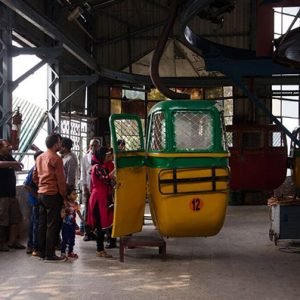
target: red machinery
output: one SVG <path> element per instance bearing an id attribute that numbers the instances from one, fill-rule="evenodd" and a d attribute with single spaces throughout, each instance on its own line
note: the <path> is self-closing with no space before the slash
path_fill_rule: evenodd
<path id="1" fill-rule="evenodd" d="M 276 125 L 238 124 L 240 125 L 230 125 L 226 126 L 230 156 L 229 162 L 231 173 L 230 187 L 232 191 L 251 191 L 272 190 L 280 186 L 284 181 L 286 177 L 287 165 L 287 145 L 286 136 L 282 130 Z"/>
<path id="2" fill-rule="evenodd" d="M 16 111 L 14 113 L 12 117 L 12 121 L 11 134 L 10 142 L 13 150 L 18 150 L 19 146 L 20 136 L 21 127 L 22 119 L 22 114 L 20 113 L 19 106 Z"/>

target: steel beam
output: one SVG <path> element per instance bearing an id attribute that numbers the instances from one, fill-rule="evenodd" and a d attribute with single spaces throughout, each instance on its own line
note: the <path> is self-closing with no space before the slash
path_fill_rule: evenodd
<path id="1" fill-rule="evenodd" d="M 96 63 L 87 52 L 65 36 L 62 32 L 55 27 L 52 23 L 42 16 L 35 10 L 23 1 L 15 0 L 0 0 L 4 4 L 23 18 L 43 32 L 55 40 L 59 40 L 62 44 L 63 48 L 64 48 L 75 57 L 80 61 L 91 69 L 96 71 L 98 68 Z"/>
<path id="2" fill-rule="evenodd" d="M 10 134 L 8 122 L 12 114 L 12 96 L 8 89 L 8 84 L 12 79 L 12 59 L 9 53 L 8 49 L 12 43 L 12 29 L 10 25 L 5 28 L 0 30 L 0 125 L 0 138 L 8 139 L 10 138 Z M 10 22 L 11 13 L 4 7 L 0 7 L 0 18 L 6 21 L 7 24 L 11 24 Z"/>
<path id="3" fill-rule="evenodd" d="M 55 58 L 62 54 L 64 48 L 60 47 L 22 47 L 22 48 L 14 46 L 10 46 L 12 47 L 9 47 L 9 52 L 11 56 L 26 55 L 36 55 L 37 57 L 44 58 Z"/>
<path id="4" fill-rule="evenodd" d="M 90 55 L 90 54 L 69 39 L 60 31 L 57 28 L 54 24 L 40 15 L 23 1 L 15 0 L 0 0 L 3 3 L 42 31 L 54 39 L 61 41 L 63 48 L 70 52 L 71 54 L 101 77 L 107 78 L 107 84 L 113 84 L 119 81 L 119 84 L 126 83 L 146 85 L 148 87 L 153 86 L 150 77 L 146 76 L 114 71 L 103 67 L 99 67 L 94 59 Z M 233 85 L 233 81 L 226 77 L 220 78 L 214 78 L 210 77 L 204 78 L 177 78 L 161 78 L 166 85 L 170 87 L 178 86 L 187 87 L 201 87 L 217 85 Z M 265 82 L 271 84 L 282 84 L 282 77 L 273 77 L 267 76 L 264 78 L 256 78 L 257 81 Z M 293 84 L 297 79 L 299 84 L 299 77 L 288 76 L 284 79 L 287 84 Z M 210 1 L 206 1 L 208 4 Z"/>
<path id="5" fill-rule="evenodd" d="M 24 73 L 19 77 L 15 80 L 9 84 L 9 92 L 13 92 L 18 86 L 18 85 L 28 77 L 33 74 L 38 70 L 45 64 L 51 62 L 50 60 L 46 61 L 42 61 L 38 63 L 34 66 Z"/>
<path id="6" fill-rule="evenodd" d="M 140 29 L 131 31 L 130 34 L 126 33 L 103 42 L 99 43 L 102 47 L 105 46 L 112 45 L 110 44 L 116 43 L 128 38 L 128 37 L 132 39 L 133 38 L 151 30 L 161 27 L 165 25 L 167 20 L 162 20 L 164 21 L 157 22 L 157 23 L 146 26 Z"/>
<path id="7" fill-rule="evenodd" d="M 51 48 L 47 47 L 31 48 L 32 47 L 21 48 L 13 46 L 12 46 L 8 49 L 10 49 L 9 53 L 13 56 L 29 54 L 32 55 L 36 55 L 40 57 L 44 57 L 47 59 L 44 59 L 31 68 L 14 81 L 10 83 L 9 87 L 9 91 L 11 92 L 17 88 L 20 83 L 26 79 L 26 78 L 34 73 L 44 65 L 44 64 L 49 63 L 53 63 L 53 60 L 62 53 L 62 48 L 60 47 Z"/>
<path id="8" fill-rule="evenodd" d="M 96 82 L 98 78 L 98 76 L 97 74 L 93 74 L 91 75 L 61 75 L 60 77 L 60 81 L 72 82 L 79 81 L 83 81 L 88 82 L 92 81 Z"/>
<path id="9" fill-rule="evenodd" d="M 64 99 L 60 100 L 60 106 L 64 104 L 67 104 L 71 99 L 74 95 L 90 86 L 91 85 L 97 82 L 98 78 L 98 76 L 92 75 L 91 76 L 87 78 L 87 76 L 83 76 L 84 80 L 84 83 L 71 93 L 66 97 Z M 74 76 L 74 81 L 78 81 L 78 76 Z M 69 81 L 71 78 L 73 76 L 70 76 Z M 66 78 L 62 78 L 65 80 L 66 80 Z"/>
<path id="10" fill-rule="evenodd" d="M 48 134 L 55 132 L 59 133 L 60 131 L 60 110 L 59 99 L 60 95 L 59 76 L 59 67 L 57 62 L 52 65 L 52 66 L 48 65 L 48 93 L 47 97 L 48 119 Z"/>
<path id="11" fill-rule="evenodd" d="M 54 24 L 42 16 L 36 11 L 31 7 L 23 1 L 15 0 L 0 0 L 0 1 L 23 18 L 53 39 L 61 42 L 62 47 L 66 50 L 77 59 L 100 76 L 114 80 L 131 83 L 142 84 L 150 78 L 148 76 L 138 75 L 133 75 L 128 73 L 115 71 L 102 67 L 98 66 L 96 62 L 89 53 L 65 36 Z"/>

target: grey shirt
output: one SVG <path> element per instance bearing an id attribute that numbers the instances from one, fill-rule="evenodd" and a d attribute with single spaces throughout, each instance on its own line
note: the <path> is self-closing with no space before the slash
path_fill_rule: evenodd
<path id="1" fill-rule="evenodd" d="M 78 176 L 78 161 L 76 156 L 73 152 L 69 152 L 71 153 L 66 154 L 62 157 L 64 166 L 64 170 L 66 178 L 66 181 L 67 185 L 76 187 Z"/>

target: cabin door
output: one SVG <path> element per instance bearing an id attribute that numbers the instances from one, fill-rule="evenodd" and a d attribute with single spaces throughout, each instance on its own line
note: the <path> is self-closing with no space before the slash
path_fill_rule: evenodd
<path id="1" fill-rule="evenodd" d="M 114 216 L 113 229 L 112 233 L 113 237 L 119 237 L 141 231 L 143 226 L 146 194 L 146 175 L 145 156 L 143 131 L 141 121 L 138 116 L 122 114 L 115 114 L 110 117 L 110 126 L 114 156 L 116 181 L 114 197 Z"/>

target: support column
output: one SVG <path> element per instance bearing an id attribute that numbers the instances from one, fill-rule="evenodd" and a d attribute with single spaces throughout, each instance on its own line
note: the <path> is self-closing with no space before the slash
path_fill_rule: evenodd
<path id="1" fill-rule="evenodd" d="M 60 108 L 59 101 L 60 97 L 59 74 L 59 67 L 58 62 L 55 63 L 51 65 L 48 65 L 48 94 L 47 99 L 48 121 L 48 134 L 56 132 L 57 133 L 61 132 L 60 131 Z"/>
<path id="2" fill-rule="evenodd" d="M 0 7 L 0 21 L 1 19 L 0 28 L 0 138 L 8 139 L 10 138 L 8 122 L 12 114 L 12 95 L 9 91 L 9 84 L 12 80 L 12 58 L 8 51 L 9 47 L 12 45 L 12 41 L 11 16 L 11 11 L 4 7 Z"/>

